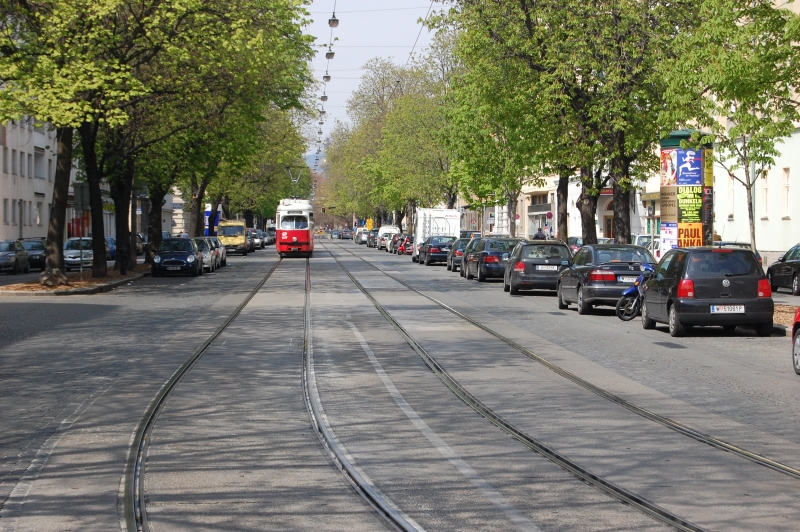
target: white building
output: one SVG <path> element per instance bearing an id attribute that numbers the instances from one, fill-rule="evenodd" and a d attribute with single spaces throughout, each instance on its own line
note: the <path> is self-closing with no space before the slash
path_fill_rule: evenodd
<path id="1" fill-rule="evenodd" d="M 31 118 L 26 118 L 20 121 L 13 121 L 0 127 L 0 144 L 2 151 L 2 166 L 0 174 L 0 201 L 2 201 L 2 224 L 0 224 L 0 240 L 46 236 L 52 198 L 56 156 L 55 150 L 55 130 L 48 125 L 36 122 Z"/>

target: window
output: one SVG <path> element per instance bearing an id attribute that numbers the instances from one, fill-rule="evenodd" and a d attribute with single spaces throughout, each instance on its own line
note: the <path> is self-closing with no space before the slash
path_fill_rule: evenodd
<path id="1" fill-rule="evenodd" d="M 3 147 L 2 159 L 2 168 L 4 173 L 8 173 L 9 172 L 8 159 L 8 149 L 7 147 Z"/>
<path id="2" fill-rule="evenodd" d="M 11 200 L 12 212 L 12 225 L 17 225 L 17 201 L 13 199 Z"/>
<path id="3" fill-rule="evenodd" d="M 37 202 L 36 204 L 35 217 L 35 224 L 41 226 L 42 224 L 42 218 L 41 214 L 42 208 L 42 202 Z"/>
<path id="4" fill-rule="evenodd" d="M 3 221 L 5 225 L 9 225 L 9 200 L 5 198 L 3 200 Z"/>
<path id="5" fill-rule="evenodd" d="M 783 178 L 783 217 L 788 218 L 790 215 L 790 169 L 788 168 L 783 168 L 782 176 Z"/>
<path id="6" fill-rule="evenodd" d="M 20 152 L 20 171 L 19 175 L 22 177 L 26 177 L 26 168 L 25 164 L 26 160 L 25 154 L 24 152 Z"/>
<path id="7" fill-rule="evenodd" d="M 48 181 L 52 182 L 53 178 L 52 165 L 52 159 L 48 159 L 48 164 L 47 171 Z"/>
<path id="8" fill-rule="evenodd" d="M 663 279 L 667 277 L 667 272 L 671 263 L 677 252 L 671 251 L 666 254 L 658 265 L 656 269 L 655 275 L 657 279 Z"/>
<path id="9" fill-rule="evenodd" d="M 11 161 L 12 165 L 11 172 L 13 175 L 17 175 L 17 151 L 13 149 L 11 151 Z"/>
<path id="10" fill-rule="evenodd" d="M 28 205 L 28 225 L 31 226 L 33 225 L 33 202 L 29 200 Z"/>
<path id="11" fill-rule="evenodd" d="M 25 201 L 20 201 L 20 224 L 24 226 L 25 224 L 26 226 L 25 219 Z"/>
<path id="12" fill-rule="evenodd" d="M 294 229 L 308 229 L 308 221 L 306 217 L 302 216 L 284 216 L 281 221 L 281 229 L 285 229 L 289 230 Z"/>
<path id="13" fill-rule="evenodd" d="M 766 170 L 762 172 L 761 178 L 762 208 L 762 217 L 767 219 L 769 212 L 768 189 L 768 174 Z"/>
<path id="14" fill-rule="evenodd" d="M 33 156 L 34 155 L 28 154 L 27 157 L 27 166 L 28 170 L 27 177 L 34 177 Z"/>

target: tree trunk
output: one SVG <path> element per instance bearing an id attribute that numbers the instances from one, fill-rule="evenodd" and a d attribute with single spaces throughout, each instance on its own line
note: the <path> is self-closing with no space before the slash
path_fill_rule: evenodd
<path id="1" fill-rule="evenodd" d="M 105 243 L 102 194 L 100 184 L 103 177 L 98 164 L 96 149 L 97 133 L 95 125 L 90 122 L 83 122 L 79 128 L 90 198 L 93 260 L 92 271 L 92 277 L 98 278 L 107 277 L 107 264 L 105 254 Z"/>
<path id="2" fill-rule="evenodd" d="M 115 207 L 116 252 L 114 268 L 122 274 L 126 274 L 129 268 L 129 261 L 132 254 L 135 258 L 135 244 L 132 250 L 131 243 L 129 223 L 132 181 L 128 179 L 128 172 L 122 174 L 114 176 L 110 181 L 110 191 Z"/>
<path id="3" fill-rule="evenodd" d="M 196 179 L 192 179 L 192 184 L 190 207 L 190 221 L 189 234 L 193 237 L 199 237 L 203 236 L 204 228 L 204 201 L 205 191 L 209 183 L 208 179 L 204 178 L 198 183 Z"/>
<path id="4" fill-rule="evenodd" d="M 244 215 L 246 226 L 246 227 L 250 228 L 254 227 L 254 218 L 253 211 L 248 209 L 244 211 Z"/>
<path id="5" fill-rule="evenodd" d="M 630 244 L 631 240 L 631 227 L 630 180 L 628 175 L 629 169 L 629 162 L 621 157 L 615 157 L 611 163 L 611 170 L 613 197 L 613 217 L 612 221 L 614 242 Z"/>
<path id="6" fill-rule="evenodd" d="M 597 244 L 597 229 L 595 220 L 598 200 L 598 196 L 592 194 L 590 190 L 594 181 L 591 168 L 581 168 L 581 173 L 582 189 L 577 202 L 577 207 L 581 216 L 581 224 L 583 244 Z"/>
<path id="7" fill-rule="evenodd" d="M 561 168 L 559 174 L 559 180 L 557 188 L 557 233 L 556 237 L 565 242 L 569 236 L 568 229 L 568 205 L 569 179 L 570 175 L 566 168 Z"/>
<path id="8" fill-rule="evenodd" d="M 752 188 L 756 181 L 754 178 L 752 182 L 748 170 L 745 171 L 747 185 L 745 186 L 746 192 L 746 197 L 748 208 L 749 229 L 751 246 L 753 253 L 757 252 L 755 236 L 754 208 L 753 201 L 753 195 Z"/>
<path id="9" fill-rule="evenodd" d="M 57 162 L 54 183 L 53 197 L 50 211 L 46 244 L 46 265 L 45 270 L 40 277 L 41 284 L 48 286 L 59 286 L 67 283 L 67 279 L 63 271 L 64 266 L 63 249 L 66 218 L 66 211 L 72 165 L 73 137 L 74 132 L 71 127 L 57 129 L 56 135 L 57 141 Z"/>
<path id="10" fill-rule="evenodd" d="M 508 226 L 509 233 L 511 237 L 516 237 L 516 222 L 517 200 L 517 196 L 509 192 L 507 196 L 508 201 L 506 206 Z"/>
<path id="11" fill-rule="evenodd" d="M 127 265 L 128 271 L 134 271 L 137 263 L 137 241 L 138 225 L 137 221 L 138 199 L 138 188 L 134 187 L 133 183 L 134 179 L 133 170 L 134 161 L 130 158 L 125 166 L 129 168 L 130 173 L 131 193 L 129 242 L 130 242 L 129 248 L 130 252 Z"/>
<path id="12" fill-rule="evenodd" d="M 209 236 L 216 236 L 216 232 L 215 228 L 217 227 L 219 222 L 218 218 L 219 218 L 218 212 L 220 204 L 222 200 L 222 196 L 218 195 L 212 199 L 211 203 L 211 207 L 209 219 Z"/>
<path id="13" fill-rule="evenodd" d="M 148 215 L 148 226 L 147 230 L 148 236 L 148 244 L 145 259 L 145 263 L 151 263 L 153 254 L 159 249 L 162 239 L 162 228 L 163 200 L 167 192 L 167 187 L 159 186 L 151 184 L 148 189 L 150 207 Z"/>

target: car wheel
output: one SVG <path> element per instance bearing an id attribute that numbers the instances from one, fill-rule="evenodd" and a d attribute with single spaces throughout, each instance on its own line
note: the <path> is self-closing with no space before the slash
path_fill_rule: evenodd
<path id="1" fill-rule="evenodd" d="M 504 292 L 508 292 L 510 291 L 510 287 L 509 284 L 506 283 L 505 277 L 504 275 L 503 282 L 503 288 Z"/>
<path id="2" fill-rule="evenodd" d="M 480 265 L 476 266 L 476 277 L 478 282 L 483 282 L 487 279 L 481 270 Z"/>
<path id="3" fill-rule="evenodd" d="M 680 337 L 684 336 L 686 332 L 686 328 L 680 321 L 679 316 L 675 308 L 675 305 L 671 305 L 669 311 L 669 332 L 672 337 Z"/>
<path id="4" fill-rule="evenodd" d="M 577 293 L 577 301 L 578 313 L 582 315 L 588 314 L 591 310 L 591 305 L 585 301 L 583 294 L 583 288 L 579 286 Z"/>
<path id="5" fill-rule="evenodd" d="M 778 286 L 774 283 L 773 277 L 773 273 L 769 270 L 767 273 L 767 278 L 772 292 L 776 292 L 778 290 Z"/>
<path id="6" fill-rule="evenodd" d="M 796 273 L 793 277 L 792 282 L 792 291 L 793 295 L 800 295 L 800 281 L 797 274 Z"/>
<path id="7" fill-rule="evenodd" d="M 642 304 L 641 312 L 642 320 L 642 325 L 643 329 L 654 329 L 657 323 L 648 316 L 647 311 L 646 303 L 643 299 Z"/>
<path id="8" fill-rule="evenodd" d="M 24 273 L 30 273 L 31 271 L 30 262 L 28 262 L 26 268 L 26 272 Z"/>
<path id="9" fill-rule="evenodd" d="M 452 271 L 452 263 L 449 261 L 447 261 L 446 270 L 448 271 Z"/>
<path id="10" fill-rule="evenodd" d="M 465 274 L 465 275 L 468 280 L 472 280 L 474 277 L 470 272 L 468 265 Z"/>
<path id="11" fill-rule="evenodd" d="M 460 269 L 459 267 L 459 273 L 460 277 L 464 278 L 465 276 L 465 270 L 462 266 Z"/>
<path id="12" fill-rule="evenodd" d="M 15 261 L 12 269 L 11 272 L 12 275 L 16 275 L 19 273 L 18 270 L 18 263 L 19 262 Z"/>
<path id="13" fill-rule="evenodd" d="M 563 296 L 560 283 L 557 286 L 558 309 L 563 310 L 568 309 L 569 305 L 564 299 Z"/>
<path id="14" fill-rule="evenodd" d="M 762 323 L 755 326 L 757 336 L 762 337 L 767 337 L 771 336 L 773 329 L 773 325 L 772 321 L 767 323 Z"/>
<path id="15" fill-rule="evenodd" d="M 203 265 L 201 264 L 199 268 L 199 274 L 200 276 L 204 275 L 204 269 L 205 269 Z"/>
<path id="16" fill-rule="evenodd" d="M 242 252 L 242 256 L 245 257 L 246 257 L 248 253 L 246 250 Z"/>
<path id="17" fill-rule="evenodd" d="M 195 267 L 191 273 L 192 278 L 193 277 L 197 277 L 199 275 L 198 271 L 199 270 Z"/>
<path id="18" fill-rule="evenodd" d="M 431 261 L 430 256 L 431 255 L 427 254 L 425 260 L 425 264 L 426 266 L 430 266 L 431 265 Z"/>
<path id="19" fill-rule="evenodd" d="M 509 286 L 509 291 L 510 295 L 519 295 L 519 288 L 512 283 Z"/>
<path id="20" fill-rule="evenodd" d="M 794 370 L 796 374 L 800 375 L 800 329 L 794 332 L 793 342 L 792 357 Z"/>
<path id="21" fill-rule="evenodd" d="M 412 263 L 418 262 L 417 261 L 416 257 L 412 254 L 412 258 L 411 256 Z"/>

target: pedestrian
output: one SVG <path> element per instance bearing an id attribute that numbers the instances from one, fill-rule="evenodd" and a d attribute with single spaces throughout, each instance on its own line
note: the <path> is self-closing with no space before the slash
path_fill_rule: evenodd
<path id="1" fill-rule="evenodd" d="M 547 238 L 545 234 L 543 232 L 541 227 L 539 227 L 536 234 L 533 237 L 534 240 L 546 240 Z"/>

